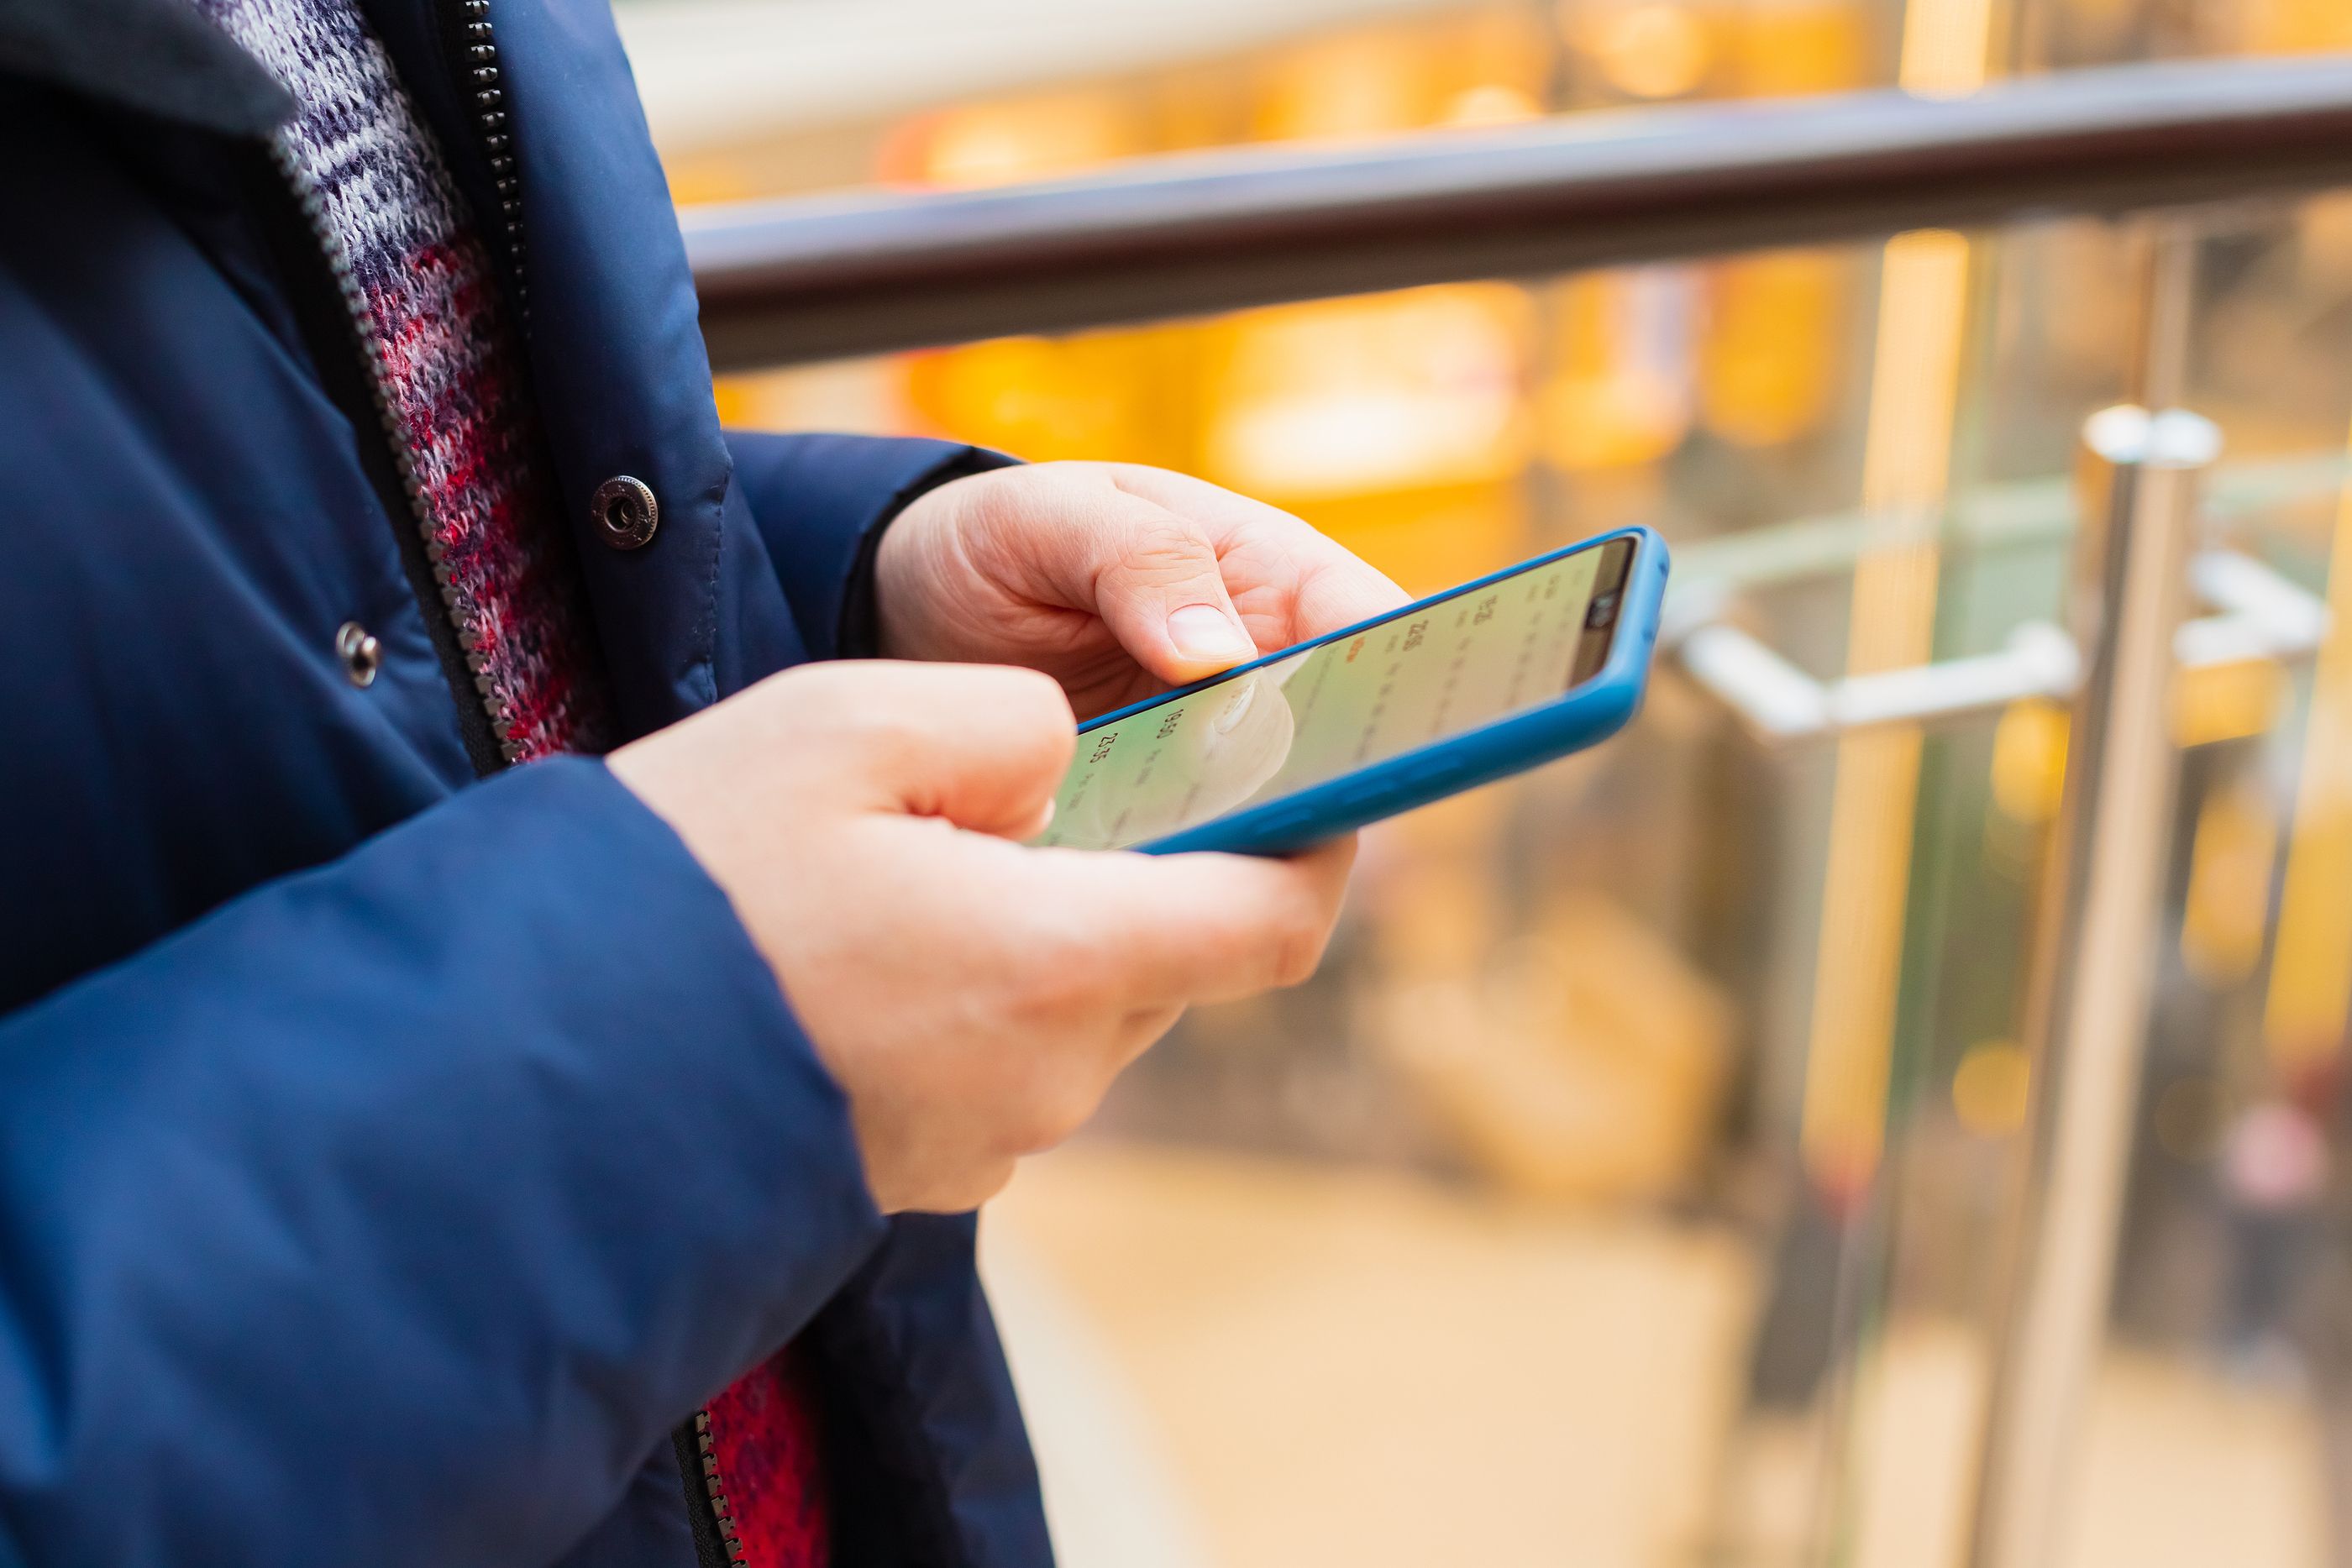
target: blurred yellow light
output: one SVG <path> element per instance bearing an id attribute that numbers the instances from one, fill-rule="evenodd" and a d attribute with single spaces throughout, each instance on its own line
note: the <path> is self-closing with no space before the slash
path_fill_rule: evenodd
<path id="1" fill-rule="evenodd" d="M 814 429 L 875 434 L 903 434 L 915 422 L 915 411 L 907 401 L 905 361 L 896 358 L 877 358 L 796 366 L 777 371 L 717 377 L 713 396 L 723 425 L 740 428 L 782 431 Z"/>
<path id="2" fill-rule="evenodd" d="M 1575 472 L 1655 463 L 1673 453 L 1686 436 L 1690 423 L 1690 401 L 1686 386 L 1649 370 L 1634 366 L 1617 375 L 1557 376 L 1542 388 L 1540 411 L 1544 455 L 1557 468 Z"/>
<path id="3" fill-rule="evenodd" d="M 1835 369 L 1833 349 L 1847 269 L 1840 258 L 1818 253 L 1790 252 L 1727 262 L 1714 269 L 1708 284 L 1709 305 L 1700 350 L 1700 406 L 1706 428 L 1737 445 L 1758 448 L 1784 444 L 1815 428 L 1829 408 Z"/>
<path id="4" fill-rule="evenodd" d="M 1731 86 L 1736 93 L 1752 96 L 1790 96 L 1832 91 L 1862 85 L 1870 73 L 1869 8 L 1848 0 L 1774 0 L 1769 4 L 1745 5 L 1733 15 L 1728 27 Z"/>
<path id="5" fill-rule="evenodd" d="M 1011 450 L 1031 458 L 1082 457 L 1187 465 L 1182 401 L 1192 390 L 1181 373 L 1191 362 L 1186 347 L 1198 329 L 1160 328 L 1085 333 L 1060 339 L 1029 337 L 998 340 L 907 357 L 905 397 L 933 430 L 960 439 Z"/>
<path id="6" fill-rule="evenodd" d="M 1526 487 L 1513 480 L 1295 503 L 1297 513 L 1416 596 L 1451 587 L 1492 568 L 1494 562 L 1524 557 L 1530 549 Z"/>
<path id="7" fill-rule="evenodd" d="M 2292 1072 L 2328 1060 L 2342 1051 L 2352 998 L 2352 486 L 2339 496 L 2330 558 L 2327 597 L 2334 629 L 2320 653 L 2303 741 L 2303 757 L 2263 1023 L 2265 1048 L 2274 1062 Z"/>
<path id="8" fill-rule="evenodd" d="M 1968 1132 L 1981 1137 L 1997 1138 L 2012 1134 L 2023 1126 L 2030 1101 L 2031 1061 L 2023 1048 L 2006 1040 L 1990 1040 L 1971 1047 L 1964 1055 L 1954 1074 L 1950 1092 L 1955 1116 Z"/>
<path id="9" fill-rule="evenodd" d="M 1490 0 L 1483 8 L 1470 13 L 1442 13 L 1433 19 L 1433 38 L 1446 56 L 1446 70 L 1451 86 L 1457 91 L 1490 85 L 1507 86 L 1536 105 L 1543 105 L 1552 89 L 1556 65 L 1554 39 L 1542 9 L 1523 0 Z"/>
<path id="10" fill-rule="evenodd" d="M 2191 861 L 2180 941 L 2184 962 L 2189 972 L 2209 988 L 2218 989 L 2241 983 L 2254 972 L 2263 954 L 2278 837 L 2278 821 L 2267 792 L 2254 779 L 2242 779 L 2230 788 L 2212 791 L 2200 807 L 2192 837 Z"/>
<path id="11" fill-rule="evenodd" d="M 1528 91 L 1513 85 L 1488 83 L 1468 88 L 1454 97 L 1445 109 L 1443 120 L 1449 125 L 1465 127 L 1512 124 L 1541 118 L 1543 106 Z"/>
<path id="12" fill-rule="evenodd" d="M 1990 776 L 1991 791 L 1996 807 L 2012 821 L 2032 826 L 2042 825 L 2055 817 L 2063 791 L 2069 721 L 2066 710 L 2055 703 L 2035 700 L 2014 704 L 2004 712 L 1995 729 Z"/>
<path id="13" fill-rule="evenodd" d="M 1650 0 L 1609 12 L 1585 36 L 1591 54 L 1601 73 L 1612 87 L 1633 97 L 1653 99 L 1677 97 L 1694 90 L 1706 77 L 1713 50 L 1706 28 L 1687 6 L 1666 0 Z M 1562 8 L 1564 16 L 1572 16 L 1582 8 L 1572 1 Z"/>
<path id="14" fill-rule="evenodd" d="M 1447 286 L 1246 312 L 1223 329 L 1227 351 L 1204 390 L 1210 413 L 1201 444 L 1204 475 L 1236 488 L 1289 503 L 1500 480 L 1519 474 L 1528 460 L 1528 434 L 1522 392 L 1533 319 L 1525 292 L 1511 285 Z"/>
<path id="15" fill-rule="evenodd" d="M 2287 690 L 2286 675 L 2277 664 L 2268 659 L 2252 659 L 2224 664 L 2187 668 L 2179 671 L 2173 692 L 2173 726 L 2176 742 L 2182 747 L 2200 746 L 2263 733 L 2272 727 Z"/>
<path id="16" fill-rule="evenodd" d="M 1898 74 L 1898 84 L 1911 92 L 1928 97 L 1960 97 L 1982 88 L 1987 78 L 1991 31 L 1992 0 L 1910 0 L 1906 7 Z"/>
<path id="17" fill-rule="evenodd" d="M 979 187 L 1072 173 L 1147 150 L 1125 99 L 1108 92 L 1072 92 L 950 110 L 909 129 L 914 150 L 892 161 L 911 165 L 913 177 L 950 187 Z"/>
<path id="18" fill-rule="evenodd" d="M 1910 875 L 1921 738 L 1916 727 L 1892 727 L 1847 737 L 1838 746 L 1807 1058 L 1800 1146 L 1819 1189 L 1833 1202 L 1853 1201 L 1867 1188 L 1882 1155 L 1906 904 Z M 1917 664 L 1931 654 L 1941 559 L 1928 529 L 1945 499 L 1967 311 L 1969 253 L 1967 240 L 1946 231 L 1918 231 L 1895 236 L 1885 249 L 1862 482 L 1864 508 L 1889 526 L 1889 538 L 1873 540 L 1857 559 L 1850 597 L 1847 670 L 1859 675 Z"/>
<path id="19" fill-rule="evenodd" d="M 2065 11 L 2070 21 L 2102 26 L 2129 23 L 2139 12 L 2142 0 L 2068 0 Z"/>
<path id="20" fill-rule="evenodd" d="M 1689 434 L 1696 400 L 1691 331 L 1698 306 L 1696 276 L 1684 268 L 1665 268 L 1571 278 L 1550 288 L 1552 361 L 1538 394 L 1538 422 L 1544 455 L 1553 465 L 1572 473 L 1652 465 L 1675 451 Z"/>
<path id="21" fill-rule="evenodd" d="M 760 194 L 758 182 L 739 157 L 730 151 L 699 155 L 683 154 L 665 158 L 664 172 L 674 205 L 688 206 L 741 200 Z"/>
<path id="22" fill-rule="evenodd" d="M 2242 14 L 2247 17 L 2246 35 L 2249 47 L 2259 51 L 2301 52 L 2352 47 L 2352 8 L 2342 0 L 2248 0 Z"/>
<path id="23" fill-rule="evenodd" d="M 752 422 L 749 414 L 754 400 L 748 377 L 717 376 L 713 382 L 713 401 L 720 423 L 729 428 L 752 428 Z"/>
<path id="24" fill-rule="evenodd" d="M 1365 136 L 1412 129 L 1429 122 L 1433 109 L 1434 59 L 1426 41 L 1411 29 L 1385 28 L 1349 33 L 1309 43 L 1288 53 L 1275 66 L 1255 118 L 1256 134 L 1273 140 Z"/>

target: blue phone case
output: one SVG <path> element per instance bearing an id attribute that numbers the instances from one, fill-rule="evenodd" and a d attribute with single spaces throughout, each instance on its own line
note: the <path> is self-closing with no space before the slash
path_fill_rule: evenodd
<path id="1" fill-rule="evenodd" d="M 1503 580 L 1577 551 L 1631 538 L 1637 545 L 1622 588 L 1618 626 L 1607 658 L 1599 673 L 1553 701 L 1265 803 L 1239 810 L 1138 847 L 1148 853 L 1214 851 L 1272 855 L 1293 852 L 1376 821 L 1525 769 L 1597 743 L 1621 729 L 1638 711 L 1654 652 L 1669 563 L 1665 541 L 1648 527 L 1612 530 L 1434 594 L 1408 606 L 1259 658 L 1202 682 L 1107 713 L 1078 727 L 1086 732 L 1239 674 Z"/>

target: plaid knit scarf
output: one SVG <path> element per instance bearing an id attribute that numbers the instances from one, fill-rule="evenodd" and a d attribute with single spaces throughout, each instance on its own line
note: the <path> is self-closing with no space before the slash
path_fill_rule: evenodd
<path id="1" fill-rule="evenodd" d="M 419 507 L 435 575 L 508 760 L 604 749 L 613 737 L 610 699 L 537 425 L 522 357 L 483 243 L 467 223 L 460 193 L 354 0 L 193 0 L 290 89 L 298 112 L 278 132 L 277 154 L 293 179 L 363 322 L 381 410 Z M 707 1497 L 718 1542 L 728 1561 L 752 1568 L 822 1568 L 829 1545 L 812 1399 L 788 1352 L 738 1381 L 695 1417 L 692 1481 Z"/>
<path id="2" fill-rule="evenodd" d="M 297 99 L 298 114 L 278 132 L 278 150 L 331 248 L 331 260 L 364 308 L 381 409 L 423 513 L 426 545 L 461 645 L 509 760 L 605 748 L 613 736 L 609 706 L 574 562 L 556 512 L 555 489 L 541 452 L 523 362 L 481 240 L 461 219 L 462 200 L 433 141 L 394 78 L 388 57 L 351 0 L 195 0 L 196 5 L 275 74 Z"/>

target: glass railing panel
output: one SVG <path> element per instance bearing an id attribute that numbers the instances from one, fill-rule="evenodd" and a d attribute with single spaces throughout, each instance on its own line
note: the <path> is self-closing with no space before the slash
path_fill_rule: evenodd
<path id="1" fill-rule="evenodd" d="M 2344 610 L 2343 554 L 2352 274 L 2341 239 L 2347 209 L 2340 197 L 2309 203 L 2285 217 L 2219 220 L 2205 234 L 2185 401 L 2221 423 L 2233 457 L 2213 484 L 2204 546 L 2263 568 L 2305 599 L 2282 598 L 2270 616 L 2284 656 L 2210 663 L 2183 673 L 2174 711 L 2180 769 L 2145 1056 L 2123 1207 L 2108 1354 L 2089 1402 L 2081 1458 L 2084 1500 L 2063 1534 L 2074 1562 L 2109 1561 L 2164 1538 L 2177 1550 L 2282 1564 L 2333 1562 L 2346 1550 L 2344 1296 L 2341 1074 L 2352 957 L 2352 864 L 2345 859 L 2345 638 L 2312 649 L 2295 617 Z M 2168 1483 L 2189 1462 L 2205 1470 L 2197 1485 Z M 2101 1507 L 2101 1499 L 2140 1499 L 2130 1513 Z"/>
<path id="2" fill-rule="evenodd" d="M 1293 994 L 1198 1014 L 1132 1071 L 1086 1138 L 1027 1168 L 990 1220 L 990 1260 L 1073 1563 L 1496 1561 L 1958 1563 L 1969 1540 L 2014 1222 L 2043 1071 L 2020 1031 L 2030 946 L 2070 741 L 2063 701 L 1994 702 L 1956 723 L 1768 740 L 1685 656 L 1664 660 L 1643 717 L 1608 747 L 1368 833 L 1353 907 L 1322 976 Z M 1814 681 L 1998 656 L 2066 618 L 2077 438 L 2086 414 L 2126 394 L 2143 313 L 2138 227 L 2072 221 L 1542 279 L 1452 284 L 1078 335 L 1012 339 L 724 380 L 720 410 L 735 423 L 944 434 L 1039 457 L 1118 458 L 1179 466 L 1290 507 L 1423 591 L 1628 520 L 1657 524 L 1675 546 L 1677 623 L 1732 627 Z M 2341 199 L 2201 217 L 2183 400 L 2220 424 L 2228 453 L 2205 480 L 2198 615 L 2252 603 L 2269 640 L 2241 658 L 2245 624 L 2203 628 L 2174 706 L 2182 775 L 2158 945 L 2158 992 L 2117 1240 L 2115 1322 L 2084 1402 L 2062 1562 L 2208 1563 L 2302 1563 L 2344 1536 L 2323 1505 L 2341 1452 L 2335 1322 L 2338 1078 L 2352 887 L 2351 668 L 2313 646 L 2342 518 L 2352 413 L 2352 254 Z"/>

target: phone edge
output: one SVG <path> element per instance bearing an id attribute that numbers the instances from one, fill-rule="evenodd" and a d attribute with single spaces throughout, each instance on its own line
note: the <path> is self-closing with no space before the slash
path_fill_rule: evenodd
<path id="1" fill-rule="evenodd" d="M 1381 761 L 1366 769 L 1132 847 L 1133 852 L 1154 854 L 1215 852 L 1273 855 L 1294 852 L 1360 827 L 1596 745 L 1630 724 L 1644 700 L 1672 561 L 1664 538 L 1645 525 L 1633 524 L 1528 559 L 1387 612 L 1222 673 L 1217 677 L 1119 709 L 1081 727 L 1081 732 L 1253 668 L 1357 632 L 1585 549 L 1629 537 L 1636 540 L 1636 559 L 1629 576 L 1628 615 L 1600 673 L 1551 702 Z"/>

